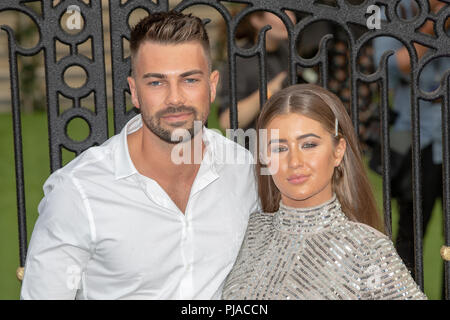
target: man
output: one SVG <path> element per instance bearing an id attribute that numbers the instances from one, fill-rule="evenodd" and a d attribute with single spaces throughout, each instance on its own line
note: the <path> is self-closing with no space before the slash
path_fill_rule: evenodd
<path id="1" fill-rule="evenodd" d="M 208 36 L 200 19 L 178 13 L 170 12 L 153 14 L 139 22 L 132 31 L 130 43 L 132 67 L 132 76 L 128 78 L 133 103 L 142 113 L 129 121 L 120 133 L 100 146 L 89 149 L 63 168 L 51 175 L 44 186 L 45 196 L 39 206 L 39 216 L 30 242 L 21 294 L 22 299 L 219 299 L 222 285 L 236 258 L 246 227 L 249 213 L 258 207 L 250 154 L 242 147 L 203 126 L 208 116 L 210 104 L 214 99 L 219 76 L 217 71 L 211 72 Z M 235 163 L 226 160 L 229 152 L 234 153 Z"/>

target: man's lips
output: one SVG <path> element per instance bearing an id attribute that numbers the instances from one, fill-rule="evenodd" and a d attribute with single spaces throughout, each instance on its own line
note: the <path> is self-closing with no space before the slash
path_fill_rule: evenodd
<path id="1" fill-rule="evenodd" d="M 182 112 L 180 113 L 172 113 L 161 117 L 165 120 L 168 121 L 181 121 L 185 120 L 191 116 L 192 114 L 192 112 Z"/>
<path id="2" fill-rule="evenodd" d="M 310 176 L 304 175 L 291 175 L 291 176 L 287 178 L 288 182 L 292 184 L 300 184 L 306 181 L 309 177 Z"/>

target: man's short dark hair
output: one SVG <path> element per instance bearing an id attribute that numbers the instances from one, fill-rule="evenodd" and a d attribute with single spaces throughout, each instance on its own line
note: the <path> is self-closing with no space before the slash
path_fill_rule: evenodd
<path id="1" fill-rule="evenodd" d="M 208 63 L 209 68 L 211 68 L 210 46 L 208 35 L 201 19 L 190 14 L 184 14 L 173 11 L 166 12 L 154 13 L 144 18 L 135 25 L 131 32 L 130 45 L 132 64 L 136 54 L 141 44 L 146 41 L 151 41 L 162 44 L 177 44 L 194 41 L 199 41 L 204 50 Z"/>

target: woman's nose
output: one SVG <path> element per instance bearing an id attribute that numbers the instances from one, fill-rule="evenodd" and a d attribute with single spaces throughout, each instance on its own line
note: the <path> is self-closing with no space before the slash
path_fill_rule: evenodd
<path id="1" fill-rule="evenodd" d="M 288 164 L 290 168 L 296 168 L 302 166 L 303 166 L 303 161 L 304 161 L 303 157 L 302 152 L 294 148 L 290 151 L 289 156 L 289 162 Z"/>

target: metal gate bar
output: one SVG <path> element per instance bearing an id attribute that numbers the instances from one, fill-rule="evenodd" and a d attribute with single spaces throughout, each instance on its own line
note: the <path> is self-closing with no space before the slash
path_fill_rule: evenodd
<path id="1" fill-rule="evenodd" d="M 423 93 L 418 87 L 418 80 L 425 65 L 433 59 L 450 56 L 450 38 L 444 33 L 444 24 L 450 13 L 449 5 L 439 15 L 429 14 L 428 0 L 416 0 L 421 9 L 419 15 L 412 21 L 403 21 L 395 14 L 399 0 L 368 0 L 364 1 L 346 0 L 327 1 L 293 0 L 278 1 L 266 0 L 227 1 L 249 5 L 234 17 L 224 2 L 213 0 L 184 0 L 175 6 L 175 10 L 181 11 L 195 5 L 206 5 L 218 11 L 224 19 L 228 32 L 228 62 L 230 98 L 230 128 L 237 128 L 238 122 L 236 88 L 236 57 L 258 56 L 260 64 L 259 76 L 261 104 L 266 100 L 267 79 L 265 61 L 265 34 L 267 27 L 260 31 L 258 43 L 252 49 L 244 49 L 237 46 L 234 40 L 236 29 L 243 17 L 255 11 L 269 11 L 279 16 L 288 28 L 289 40 L 289 82 L 294 85 L 297 75 L 297 67 L 309 68 L 319 66 L 320 84 L 326 88 L 329 74 L 327 44 L 334 37 L 330 34 L 322 38 L 317 55 L 309 60 L 297 55 L 296 43 L 300 33 L 317 21 L 327 21 L 338 25 L 348 37 L 351 98 L 351 117 L 357 133 L 359 125 L 358 83 L 379 83 L 383 176 L 383 201 L 385 230 L 392 237 L 390 170 L 389 152 L 388 75 L 387 61 L 394 52 L 389 50 L 383 55 L 379 70 L 370 75 L 362 74 L 357 67 L 357 59 L 362 48 L 378 36 L 393 37 L 404 43 L 410 54 L 411 60 L 412 163 L 414 216 L 415 279 L 423 291 L 423 265 L 421 168 L 419 114 L 418 101 L 442 99 L 443 166 L 443 201 L 445 246 L 440 250 L 443 258 L 450 259 L 450 171 L 449 112 L 450 90 L 449 85 L 450 69 L 441 80 L 440 89 L 430 93 Z M 79 153 L 91 146 L 100 144 L 108 138 L 105 65 L 101 1 L 65 0 L 53 7 L 53 1 L 41 1 L 42 15 L 38 14 L 25 5 L 26 1 L 4 0 L 0 2 L 0 11 L 15 10 L 28 15 L 37 25 L 40 35 L 39 43 L 32 49 L 24 49 L 18 46 L 14 34 L 14 30 L 7 26 L 0 26 L 8 35 L 14 139 L 16 180 L 20 251 L 20 266 L 24 265 L 27 247 L 23 157 L 22 150 L 17 55 L 30 56 L 44 51 L 46 78 L 50 156 L 50 172 L 56 171 L 62 164 L 62 148 Z M 130 72 L 130 59 L 124 57 L 123 39 L 129 39 L 128 17 L 134 9 L 143 8 L 149 12 L 166 11 L 170 8 L 168 0 L 161 0 L 156 3 L 150 0 L 130 0 L 124 3 L 120 0 L 109 0 L 109 5 L 114 113 L 114 130 L 117 134 L 129 119 L 136 114 L 134 110 L 126 111 L 126 95 L 129 91 L 126 79 Z M 366 27 L 367 9 L 370 5 L 384 6 L 389 19 L 378 29 L 370 30 L 356 38 L 350 26 Z M 77 6 L 84 21 L 84 27 L 78 34 L 67 34 L 61 27 L 61 18 L 71 4 Z M 90 127 L 90 135 L 84 141 L 73 141 L 67 134 L 67 125 L 73 118 L 82 118 Z M 64 81 L 64 72 L 72 66 L 80 66 L 87 72 L 87 83 L 80 88 L 69 88 Z M 436 38 L 416 31 L 427 18 L 436 24 Z M 56 61 L 56 40 L 70 46 L 70 55 Z M 77 46 L 90 38 L 92 45 L 92 60 L 78 52 Z M 432 52 L 418 60 L 413 46 L 414 42 L 432 48 Z M 297 11 L 305 16 L 294 26 L 287 16 L 285 10 Z M 445 264 L 445 276 L 446 298 L 450 298 L 450 265 L 448 260 Z M 81 100 L 93 93 L 95 97 L 95 111 L 85 108 Z M 73 107 L 63 112 L 59 108 L 59 96 L 73 100 Z"/>

